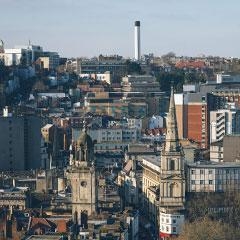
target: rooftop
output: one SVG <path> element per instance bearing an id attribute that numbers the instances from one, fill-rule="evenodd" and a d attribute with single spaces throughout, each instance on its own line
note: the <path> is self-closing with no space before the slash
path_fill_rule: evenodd
<path id="1" fill-rule="evenodd" d="M 188 167 L 203 168 L 240 168 L 240 162 L 222 162 L 206 161 L 198 161 L 200 162 L 191 163 L 187 163 Z"/>

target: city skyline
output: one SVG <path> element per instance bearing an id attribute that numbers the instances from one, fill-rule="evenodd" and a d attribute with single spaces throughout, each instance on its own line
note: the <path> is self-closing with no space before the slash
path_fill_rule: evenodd
<path id="1" fill-rule="evenodd" d="M 210 2 L 206 0 L 200 2 L 185 0 L 180 2 L 175 0 L 165 1 L 152 0 L 150 5 L 148 0 L 112 2 L 109 0 L 104 0 L 100 2 L 96 0 L 83 1 L 71 0 L 64 0 L 60 2 L 55 0 L 49 1 L 34 1 L 24 0 L 20 1 L 12 0 L 1 0 L 1 7 L 2 11 L 0 25 L 1 32 L 0 39 L 3 39 L 6 48 L 11 48 L 17 45 L 27 45 L 30 39 L 32 44 L 40 45 L 47 49 L 59 52 L 62 56 L 71 57 L 84 56 L 88 57 L 103 54 L 117 54 L 133 58 L 134 54 L 134 22 L 137 20 L 141 21 L 141 50 L 142 54 L 154 53 L 156 55 L 162 55 L 173 50 L 177 55 L 196 56 L 200 54 L 231 57 L 240 57 L 240 49 L 238 49 L 238 39 L 240 39 L 240 21 L 237 16 L 240 3 L 235 0 L 228 2 L 218 1 L 214 0 Z"/>

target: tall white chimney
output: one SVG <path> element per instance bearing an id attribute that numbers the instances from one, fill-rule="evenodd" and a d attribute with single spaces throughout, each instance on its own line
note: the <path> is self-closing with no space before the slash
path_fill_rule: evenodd
<path id="1" fill-rule="evenodd" d="M 134 37 L 135 54 L 135 60 L 139 61 L 141 57 L 140 46 L 140 21 L 135 21 Z"/>

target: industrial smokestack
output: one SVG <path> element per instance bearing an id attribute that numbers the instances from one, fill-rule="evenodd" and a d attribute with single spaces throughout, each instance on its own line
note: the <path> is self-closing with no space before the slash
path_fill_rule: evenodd
<path id="1" fill-rule="evenodd" d="M 141 56 L 140 47 L 140 21 L 135 21 L 135 27 L 134 31 L 135 39 L 134 38 L 135 44 L 134 44 L 135 46 L 135 60 L 139 61 Z"/>

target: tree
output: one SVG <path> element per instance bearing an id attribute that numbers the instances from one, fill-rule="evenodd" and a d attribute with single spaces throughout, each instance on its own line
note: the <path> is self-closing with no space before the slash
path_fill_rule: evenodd
<path id="1" fill-rule="evenodd" d="M 207 240 L 205 239 L 212 240 L 236 240 L 240 239 L 240 231 L 237 229 L 228 224 L 225 224 L 218 221 L 214 221 L 206 217 L 202 218 L 202 219 L 195 221 L 191 223 L 186 223 L 184 224 L 182 232 L 177 239 L 180 240 Z"/>
<path id="2" fill-rule="evenodd" d="M 127 68 L 127 74 L 141 74 L 142 72 L 141 65 L 139 63 L 130 61 L 131 60 L 127 60 L 126 62 Z"/>

